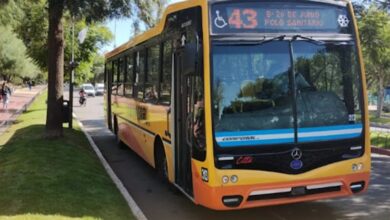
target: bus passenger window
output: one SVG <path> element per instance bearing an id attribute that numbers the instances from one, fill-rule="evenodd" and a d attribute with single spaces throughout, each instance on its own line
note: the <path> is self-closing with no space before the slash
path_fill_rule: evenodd
<path id="1" fill-rule="evenodd" d="M 171 87 L 172 81 L 172 42 L 170 41 L 166 41 L 163 45 L 163 58 L 162 56 L 163 68 L 161 81 L 160 94 L 160 103 L 164 104 L 169 105 L 171 101 L 171 91 L 172 85 Z"/>
<path id="2" fill-rule="evenodd" d="M 119 66 L 118 71 L 119 71 L 118 78 L 118 84 L 117 86 L 118 90 L 117 94 L 121 96 L 125 95 L 124 94 L 124 85 L 125 71 L 125 60 L 124 58 L 120 58 L 119 62 Z"/>
<path id="3" fill-rule="evenodd" d="M 117 61 L 113 61 L 112 66 L 112 73 L 111 71 L 112 75 L 112 95 L 117 95 L 117 81 L 118 77 L 117 72 L 118 74 L 118 68 Z"/>
<path id="4" fill-rule="evenodd" d="M 129 98 L 132 97 L 133 93 L 134 74 L 134 67 L 133 56 L 131 55 L 126 58 L 127 60 L 126 66 L 127 70 L 127 72 L 124 85 L 125 86 L 125 90 L 124 95 Z"/>
<path id="5" fill-rule="evenodd" d="M 136 96 L 139 100 L 143 100 L 144 96 L 144 92 L 145 74 L 145 57 L 146 55 L 144 50 L 143 50 L 139 52 L 138 53 L 139 58 L 137 58 L 138 62 L 138 65 L 136 77 L 136 86 L 137 96 Z"/>
<path id="6" fill-rule="evenodd" d="M 157 46 L 150 47 L 148 50 L 148 60 L 147 65 L 148 65 L 146 78 L 145 87 L 145 94 L 144 101 L 152 103 L 156 103 L 158 100 L 157 86 L 159 81 L 160 63 L 160 45 L 155 45 Z"/>

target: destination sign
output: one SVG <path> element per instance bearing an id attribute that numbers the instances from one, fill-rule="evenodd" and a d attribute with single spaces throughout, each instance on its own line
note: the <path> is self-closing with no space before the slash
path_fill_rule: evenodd
<path id="1" fill-rule="evenodd" d="M 256 2 L 258 3 L 249 2 L 247 3 L 218 3 L 212 6 L 211 17 L 212 32 L 217 34 L 220 33 L 262 33 L 285 32 L 307 32 L 350 33 L 352 24 L 350 16 L 345 7 L 315 3 L 290 3 Z"/>

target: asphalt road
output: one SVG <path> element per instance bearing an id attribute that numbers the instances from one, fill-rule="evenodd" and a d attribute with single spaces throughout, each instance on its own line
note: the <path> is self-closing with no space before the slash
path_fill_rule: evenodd
<path id="1" fill-rule="evenodd" d="M 173 220 L 177 219 L 184 220 L 199 220 L 211 219 L 216 220 L 243 219 L 270 220 L 274 219 L 281 220 L 290 220 L 322 219 L 326 220 L 335 219 L 357 219 L 386 220 L 390 219 L 390 157 L 377 155 L 373 155 L 372 160 L 372 173 L 370 186 L 368 192 L 358 196 L 336 199 L 277 206 L 242 210 L 236 211 L 214 211 L 194 204 L 183 195 L 172 188 L 162 183 L 158 178 L 155 171 L 150 166 L 134 153 L 130 150 L 124 150 L 120 149 L 116 146 L 114 137 L 106 127 L 104 121 L 103 104 L 103 100 L 101 96 L 88 98 L 86 107 L 79 107 L 78 100 L 78 96 L 75 92 L 75 98 L 74 111 L 104 155 L 109 163 L 131 195 L 149 220 Z"/>

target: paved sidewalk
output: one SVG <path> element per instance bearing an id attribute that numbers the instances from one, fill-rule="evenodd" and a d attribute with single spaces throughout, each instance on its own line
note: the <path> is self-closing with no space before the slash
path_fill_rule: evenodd
<path id="1" fill-rule="evenodd" d="M 16 120 L 17 116 L 27 109 L 29 105 L 30 105 L 37 95 L 41 93 L 48 86 L 44 85 L 37 85 L 39 86 L 34 86 L 31 90 L 31 91 L 27 88 L 20 88 L 15 90 L 12 94 L 8 105 L 8 109 L 3 109 L 3 105 L 1 101 L 0 103 L 0 132 L 6 127 L 14 121 Z"/>

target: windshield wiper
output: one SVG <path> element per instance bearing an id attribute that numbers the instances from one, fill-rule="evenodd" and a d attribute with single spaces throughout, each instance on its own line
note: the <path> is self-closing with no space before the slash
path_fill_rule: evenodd
<path id="1" fill-rule="evenodd" d="M 266 40 L 261 41 L 257 44 L 260 45 L 270 42 L 275 41 L 279 40 L 277 41 L 281 41 L 287 36 L 285 35 L 281 35 L 276 37 Z"/>
<path id="2" fill-rule="evenodd" d="M 265 41 L 266 37 L 264 36 L 262 40 L 247 39 L 237 38 L 238 39 L 232 38 L 223 38 L 217 40 L 219 41 L 216 41 L 217 44 L 237 46 L 248 45 L 260 45 L 268 43 L 274 41 L 279 41 L 283 40 L 286 36 L 287 35 L 279 35 L 281 36 L 274 37 Z M 236 40 L 232 42 L 231 41 L 231 40 Z M 231 42 L 226 42 L 226 41 L 230 41 Z"/>
<path id="3" fill-rule="evenodd" d="M 346 41 L 335 41 L 327 42 L 319 40 L 317 40 L 307 37 L 300 35 L 294 35 L 291 40 L 292 41 L 294 41 L 298 39 L 299 38 L 315 44 L 318 45 L 322 45 L 329 44 L 338 46 L 349 45 L 354 45 L 354 42 L 352 40 Z"/>
<path id="4" fill-rule="evenodd" d="M 323 41 L 317 40 L 307 37 L 300 35 L 294 35 L 291 40 L 291 41 L 295 41 L 299 38 L 307 41 L 318 45 L 322 45 L 327 44 Z"/>

